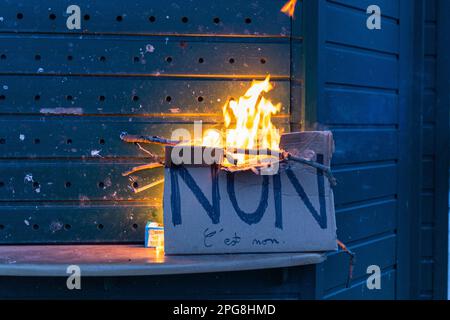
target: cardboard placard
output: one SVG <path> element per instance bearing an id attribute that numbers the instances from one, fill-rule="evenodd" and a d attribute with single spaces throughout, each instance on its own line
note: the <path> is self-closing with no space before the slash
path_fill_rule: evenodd
<path id="1" fill-rule="evenodd" d="M 333 193 L 328 181 L 321 171 L 306 165 L 289 161 L 276 175 L 256 175 L 250 171 L 229 173 L 222 170 L 216 165 L 210 166 L 168 166 L 165 170 L 164 205 L 165 254 L 245 253 L 266 252 L 296 252 L 336 250 L 336 230 Z M 328 166 L 334 148 L 331 132 L 305 132 L 283 135 L 279 146 L 292 154 L 306 157 Z"/>

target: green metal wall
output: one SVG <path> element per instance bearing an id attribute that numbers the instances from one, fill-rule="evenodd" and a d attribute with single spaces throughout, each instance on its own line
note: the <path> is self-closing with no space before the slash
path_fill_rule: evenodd
<path id="1" fill-rule="evenodd" d="M 136 195 L 131 189 L 162 179 L 162 168 L 126 177 L 121 174 L 136 165 L 152 162 L 153 158 L 133 145 L 123 143 L 119 138 L 121 132 L 169 136 L 175 128 L 192 128 L 193 120 L 203 120 L 206 127 L 221 126 L 221 107 L 228 98 L 243 94 L 253 79 L 262 79 L 269 73 L 277 89 L 269 96 L 284 106 L 275 122 L 286 131 L 290 131 L 290 104 L 300 100 L 301 79 L 294 79 L 302 65 L 291 63 L 291 51 L 301 51 L 301 38 L 292 39 L 291 20 L 280 11 L 283 0 L 243 1 L 232 3 L 221 1 L 206 2 L 201 0 L 161 2 L 155 1 L 76 1 L 81 10 L 81 30 L 69 30 L 66 26 L 67 8 L 73 1 L 50 2 L 37 0 L 22 1 L 4 0 L 1 7 L 0 40 L 0 243 L 50 243 L 143 242 L 145 221 L 161 219 L 162 183 Z M 161 155 L 163 150 L 160 146 L 149 146 L 148 151 Z"/>

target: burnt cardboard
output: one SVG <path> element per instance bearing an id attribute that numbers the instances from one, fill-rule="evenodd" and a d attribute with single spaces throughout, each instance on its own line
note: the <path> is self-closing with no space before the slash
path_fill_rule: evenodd
<path id="1" fill-rule="evenodd" d="M 172 165 L 165 168 L 164 204 L 165 254 L 206 254 L 229 253 L 284 252 L 300 252 L 336 250 L 336 229 L 333 192 L 327 179 L 320 171 L 304 164 L 290 162 L 285 166 L 281 167 L 277 175 L 256 175 L 250 171 L 232 173 L 221 170 L 218 165 L 206 166 L 196 166 Z M 334 146 L 331 131 L 295 133 L 281 136 L 280 146 L 287 151 L 300 155 L 305 154 L 315 161 L 329 164 Z"/>

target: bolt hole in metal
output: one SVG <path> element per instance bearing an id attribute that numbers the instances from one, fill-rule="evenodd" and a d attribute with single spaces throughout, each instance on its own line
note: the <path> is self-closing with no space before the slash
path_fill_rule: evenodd
<path id="1" fill-rule="evenodd" d="M 39 101 L 41 97 L 38 93 L 37 95 L 34 96 L 34 100 L 37 101 Z"/>
<path id="2" fill-rule="evenodd" d="M 68 182 L 65 182 L 65 186 L 66 188 L 70 188 L 71 186 L 72 185 L 70 181 L 66 181 Z"/>
<path id="3" fill-rule="evenodd" d="M 8 57 L 4 54 L 1 54 L 0 57 L 1 60 L 4 60 Z"/>
<path id="4" fill-rule="evenodd" d="M 85 21 L 91 20 L 90 19 L 90 15 L 89 14 L 85 14 L 83 18 Z"/>
<path id="5" fill-rule="evenodd" d="M 105 186 L 104 182 L 99 182 L 98 185 L 99 188 L 104 189 L 105 187 Z"/>
<path id="6" fill-rule="evenodd" d="M 41 142 L 39 138 L 35 138 L 34 140 L 34 144 L 40 144 L 40 142 Z"/>
<path id="7" fill-rule="evenodd" d="M 18 20 L 22 20 L 24 16 L 23 13 L 17 13 L 16 17 L 17 17 Z"/>
<path id="8" fill-rule="evenodd" d="M 4 230 L 5 228 L 6 227 L 2 224 L 0 224 L 0 230 Z"/>
<path id="9" fill-rule="evenodd" d="M 5 185 L 6 184 L 2 181 L 0 181 L 0 188 L 4 187 Z"/>
<path id="10" fill-rule="evenodd" d="M 56 15 L 54 13 L 50 13 L 52 14 L 49 14 L 49 19 L 51 20 L 55 20 L 56 19 Z"/>
<path id="11" fill-rule="evenodd" d="M 6 98 L 6 96 L 4 95 L 0 95 L 0 101 L 4 101 Z"/>
<path id="12" fill-rule="evenodd" d="M 71 229 L 71 225 L 69 224 L 65 224 L 64 227 L 65 230 L 70 230 Z"/>
<path id="13" fill-rule="evenodd" d="M 100 231 L 101 230 L 104 228 L 103 224 L 98 224 L 97 227 Z"/>
<path id="14" fill-rule="evenodd" d="M 188 23 L 189 21 L 188 17 L 182 17 L 181 21 L 184 23 Z"/>
<path id="15" fill-rule="evenodd" d="M 35 224 L 32 226 L 33 230 L 38 230 L 39 229 L 39 225 L 37 224 Z"/>
<path id="16" fill-rule="evenodd" d="M 138 223 L 137 225 L 136 223 L 132 225 L 133 229 L 137 229 L 138 227 Z"/>
<path id="17" fill-rule="evenodd" d="M 149 22 L 154 23 L 156 21 L 156 17 L 155 16 L 151 16 L 148 18 Z"/>

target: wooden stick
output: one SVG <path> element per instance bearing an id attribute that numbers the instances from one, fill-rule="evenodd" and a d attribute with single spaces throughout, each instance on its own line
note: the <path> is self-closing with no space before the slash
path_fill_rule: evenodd
<path id="1" fill-rule="evenodd" d="M 151 183 L 139 188 L 133 188 L 134 193 L 138 193 L 146 190 L 160 184 L 164 182 L 164 179 L 161 179 L 156 181 L 152 183 Z"/>
<path id="2" fill-rule="evenodd" d="M 129 134 L 125 132 L 123 132 L 120 136 L 121 140 L 122 140 L 129 143 L 144 143 L 149 144 L 170 145 L 175 145 L 181 142 L 181 141 L 176 140 L 172 140 L 157 136 L 132 135 Z"/>
<path id="3" fill-rule="evenodd" d="M 122 176 L 127 176 L 136 172 L 144 170 L 156 168 L 160 167 L 164 167 L 162 163 L 148 163 L 150 164 L 139 165 L 141 166 L 134 167 L 130 170 L 126 172 L 122 173 Z"/>

